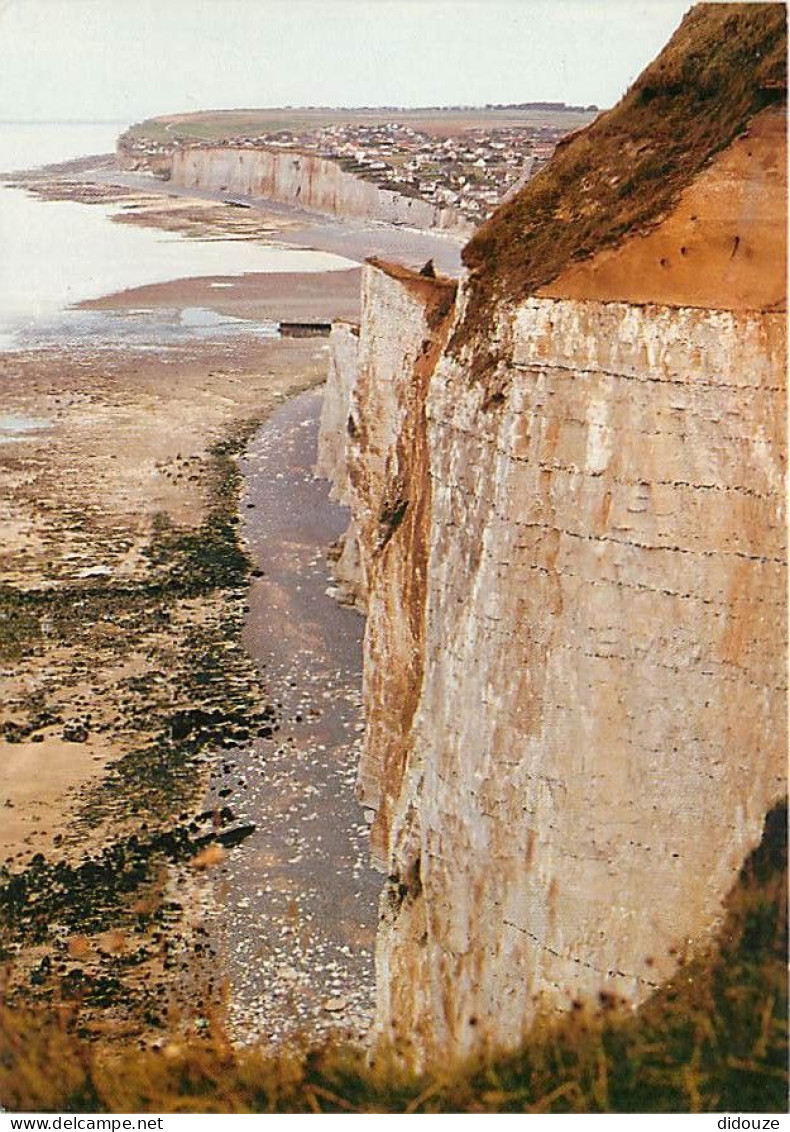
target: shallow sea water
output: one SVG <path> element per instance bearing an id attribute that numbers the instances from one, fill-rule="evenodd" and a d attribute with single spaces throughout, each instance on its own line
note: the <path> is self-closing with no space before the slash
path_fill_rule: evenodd
<path id="1" fill-rule="evenodd" d="M 22 189 L 0 184 L 0 350 L 29 349 L 59 341 L 64 345 L 96 345 L 104 341 L 143 344 L 160 340 L 176 341 L 171 312 L 152 312 L 144 320 L 109 312 L 86 312 L 72 310 L 77 303 L 129 288 L 177 279 L 219 275 L 228 277 L 261 272 L 304 272 L 342 270 L 354 265 L 347 259 L 327 253 L 240 241 L 187 239 L 178 233 L 115 223 L 111 219 L 120 206 L 37 199 Z M 22 124 L 0 124 L 0 170 L 22 169 L 85 155 L 113 151 L 120 125 Z M 236 332 L 266 333 L 261 324 L 236 323 Z M 224 317 L 215 314 L 214 332 L 226 333 Z M 211 318 L 204 316 L 193 327 L 199 333 L 207 328 Z"/>
<path id="2" fill-rule="evenodd" d="M 11 443 L 24 439 L 28 436 L 46 430 L 52 426 L 52 422 L 45 418 L 37 417 L 21 414 L 7 413 L 0 415 L 0 443 Z"/>

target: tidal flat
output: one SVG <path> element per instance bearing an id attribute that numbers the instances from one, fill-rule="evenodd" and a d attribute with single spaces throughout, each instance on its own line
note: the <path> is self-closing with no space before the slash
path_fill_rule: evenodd
<path id="1" fill-rule="evenodd" d="M 8 998 L 80 1002 L 81 1027 L 105 1034 L 154 1031 L 177 1014 L 199 1025 L 215 992 L 203 914 L 211 899 L 207 848 L 226 850 L 244 839 L 253 824 L 226 806 L 208 813 L 201 807 L 213 755 L 279 726 L 255 662 L 241 645 L 250 562 L 238 534 L 238 456 L 259 423 L 277 404 L 325 377 L 325 346 L 314 340 L 253 341 L 242 338 L 157 351 L 79 349 L 1 355 L 0 376 L 9 413 L 50 423 L 0 448 L 0 489 L 4 554 L 0 609 L 2 758 L 0 762 L 2 955 L 10 967 Z"/>
<path id="2" fill-rule="evenodd" d="M 347 521 L 313 483 L 313 462 L 317 404 L 303 410 L 296 395 L 325 381 L 329 354 L 325 337 L 279 338 L 279 321 L 326 323 L 360 317 L 360 258 L 387 241 L 417 264 L 432 255 L 458 260 L 458 242 L 410 231 L 343 223 L 275 205 L 242 210 L 118 172 L 105 158 L 91 158 L 19 176 L 3 191 L 14 207 L 42 217 L 66 263 L 70 240 L 57 227 L 63 209 L 92 234 L 90 249 L 105 282 L 101 293 L 78 272 L 70 306 L 9 307 L 0 348 L 0 387 L 8 426 L 0 436 L 0 520 L 4 549 L 0 604 L 0 922 L 9 1002 L 75 1009 L 81 1032 L 156 1045 L 165 1031 L 201 1029 L 220 1017 L 238 1042 L 336 1036 L 360 1042 L 369 1029 L 373 1002 L 373 942 L 379 881 L 367 862 L 367 826 L 354 791 L 361 725 L 361 619 L 333 601 L 325 552 Z M 112 264 L 115 245 L 138 235 L 147 249 L 154 231 L 167 242 L 148 278 L 142 264 Z M 182 277 L 168 279 L 159 258 L 181 247 Z M 299 534 L 288 525 L 302 509 L 307 526 Z M 266 477 L 276 492 L 257 498 Z"/>

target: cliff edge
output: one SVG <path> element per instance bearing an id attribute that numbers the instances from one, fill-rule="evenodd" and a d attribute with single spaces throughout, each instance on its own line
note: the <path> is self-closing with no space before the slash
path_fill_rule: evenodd
<path id="1" fill-rule="evenodd" d="M 692 10 L 668 45 L 616 108 L 562 146 L 545 170 L 486 224 L 465 249 L 468 276 L 459 289 L 374 262 L 366 266 L 359 342 L 341 358 L 333 420 L 343 420 L 341 488 L 351 507 L 367 609 L 364 690 L 368 725 L 359 776 L 363 801 L 373 809 L 372 853 L 387 873 L 377 948 L 378 1028 L 413 1061 L 517 1045 L 536 1017 L 605 995 L 638 1005 L 714 930 L 741 864 L 760 839 L 765 814 L 785 792 L 786 711 L 785 368 L 786 351 L 785 12 L 784 5 L 701 5 Z"/>

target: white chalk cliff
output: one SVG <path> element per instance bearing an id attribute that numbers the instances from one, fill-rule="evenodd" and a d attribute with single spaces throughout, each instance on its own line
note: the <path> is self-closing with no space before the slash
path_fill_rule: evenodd
<path id="1" fill-rule="evenodd" d="M 531 286 L 489 269 L 496 240 L 519 220 L 518 205 L 494 216 L 472 246 L 461 287 L 373 261 L 365 268 L 360 336 L 337 328 L 319 465 L 351 507 L 359 586 L 367 608 L 364 686 L 367 728 L 359 778 L 363 803 L 376 811 L 371 852 L 387 874 L 377 948 L 378 1030 L 414 1060 L 516 1044 L 540 1012 L 562 1011 L 603 991 L 637 1004 L 674 972 L 679 956 L 708 938 L 745 856 L 759 842 L 765 813 L 785 792 L 786 708 L 785 385 L 785 116 L 781 96 L 759 97 L 726 144 L 692 156 L 666 207 L 565 261 Z M 663 57 L 664 75 L 689 37 L 716 30 L 725 16 L 694 10 Z M 561 151 L 560 161 L 602 135 L 587 131 Z M 754 89 L 777 91 L 760 71 Z M 525 193 L 547 192 L 539 177 Z"/>
<path id="2" fill-rule="evenodd" d="M 448 229 L 461 234 L 471 234 L 472 226 L 454 209 L 434 205 L 415 194 L 409 195 L 360 174 L 366 172 L 344 167 L 342 161 L 309 152 L 250 145 L 182 145 L 154 155 L 141 154 L 124 146 L 119 148 L 119 159 L 124 168 L 147 169 L 177 186 L 252 198 L 264 198 L 326 214 L 425 229 Z"/>

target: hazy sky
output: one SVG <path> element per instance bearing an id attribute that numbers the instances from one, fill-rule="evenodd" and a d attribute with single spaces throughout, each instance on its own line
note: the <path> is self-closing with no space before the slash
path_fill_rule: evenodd
<path id="1" fill-rule="evenodd" d="M 423 105 L 550 100 L 611 105 L 665 42 L 690 5 L 686 0 L 0 0 L 0 119 L 95 119 L 131 121 L 158 113 L 190 109 L 298 105 Z"/>

